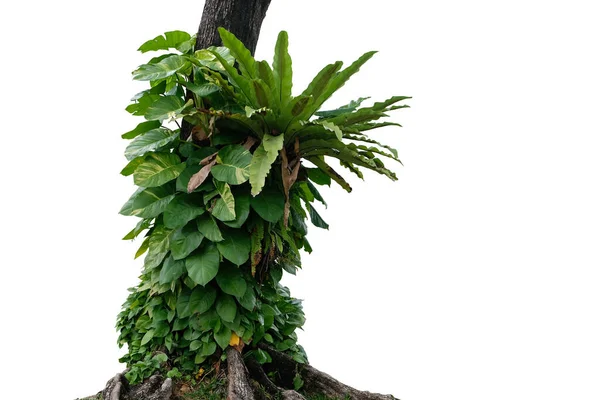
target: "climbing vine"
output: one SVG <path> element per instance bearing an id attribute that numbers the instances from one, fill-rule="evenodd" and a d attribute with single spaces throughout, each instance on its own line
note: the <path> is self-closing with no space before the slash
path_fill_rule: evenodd
<path id="1" fill-rule="evenodd" d="M 271 362 L 269 354 L 256 346 L 263 342 L 305 364 L 306 354 L 297 341 L 296 331 L 306 320 L 299 300 L 292 298 L 288 289 L 279 284 L 284 271 L 293 275 L 301 265 L 300 249 L 312 252 L 307 237 L 307 220 L 319 228 L 329 228 L 312 204 L 325 201 L 316 186 L 337 183 L 350 193 L 350 184 L 329 165 L 332 159 L 362 179 L 361 168 L 369 169 L 395 180 L 397 175 L 385 167 L 382 158 L 399 162 L 397 151 L 367 136 L 365 132 L 397 123 L 380 121 L 388 112 L 408 106 L 400 103 L 409 97 L 398 96 L 362 108 L 364 97 L 334 110 L 320 111 L 322 104 L 375 54 L 369 51 L 344 70 L 340 61 L 325 66 L 301 94 L 292 96 L 292 65 L 286 32 L 279 33 L 272 65 L 255 59 L 234 35 L 220 28 L 223 46 L 194 51 L 195 37 L 180 31 L 168 32 L 141 45 L 140 52 L 164 51 L 133 72 L 133 79 L 149 82 L 149 88 L 135 95 L 126 111 L 146 119 L 121 137 L 131 141 L 124 152 L 128 162 L 121 173 L 132 178 L 138 187 L 119 213 L 140 218 L 136 226 L 123 238 L 128 240 L 145 235 L 135 258 L 145 255 L 140 284 L 131 290 L 118 318 L 119 346 L 127 345 L 128 352 L 122 359 L 130 368 L 126 378 L 132 383 L 140 382 L 159 369 L 174 377 L 217 368 L 229 345 L 262 364 Z M 193 127 L 189 135 L 181 133 L 182 119 Z"/>

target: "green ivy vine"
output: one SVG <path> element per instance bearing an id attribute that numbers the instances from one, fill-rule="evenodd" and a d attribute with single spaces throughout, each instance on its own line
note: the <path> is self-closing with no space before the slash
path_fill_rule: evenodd
<path id="1" fill-rule="evenodd" d="M 121 137 L 131 141 L 124 152 L 128 162 L 121 174 L 132 177 L 138 188 L 121 209 L 120 214 L 141 218 L 124 240 L 146 235 L 135 257 L 146 255 L 139 285 L 132 289 L 118 317 L 119 346 L 127 345 L 127 354 L 120 360 L 130 367 L 127 377 L 131 383 L 138 383 L 160 369 L 175 377 L 209 369 L 224 357 L 226 346 L 245 346 L 244 354 L 267 364 L 270 356 L 255 346 L 264 341 L 305 364 L 307 355 L 297 341 L 296 331 L 306 321 L 301 305 L 280 282 L 284 271 L 293 275 L 301 265 L 300 249 L 311 252 L 307 236 L 307 220 L 321 229 L 329 227 L 313 206 L 314 202 L 326 203 L 316 187 L 334 182 L 351 192 L 350 184 L 329 165 L 332 158 L 362 179 L 361 168 L 370 169 L 395 180 L 395 174 L 386 168 L 381 158 L 399 162 L 397 151 L 367 136 L 365 132 L 396 123 L 378 121 L 391 111 L 408 106 L 397 104 L 409 97 L 399 96 L 363 108 L 364 97 L 334 110 L 320 111 L 321 105 L 375 54 L 369 51 L 344 70 L 340 61 L 325 66 L 301 94 L 292 97 L 292 67 L 286 31 L 279 34 L 272 65 L 256 59 L 232 33 L 220 28 L 223 46 L 194 51 L 195 37 L 180 31 L 168 32 L 141 45 L 140 52 L 167 51 L 134 70 L 133 79 L 148 82 L 149 88 L 135 95 L 126 111 L 146 119 Z M 192 127 L 188 135 L 182 134 L 182 121 Z"/>

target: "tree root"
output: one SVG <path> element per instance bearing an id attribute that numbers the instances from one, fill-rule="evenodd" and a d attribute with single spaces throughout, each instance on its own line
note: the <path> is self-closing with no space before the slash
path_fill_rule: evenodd
<path id="1" fill-rule="evenodd" d="M 173 384 L 170 378 L 164 379 L 158 375 L 154 375 L 139 385 L 130 386 L 125 378 L 124 374 L 120 373 L 108 381 L 106 386 L 102 393 L 103 400 L 171 400 L 173 393 Z"/>
<path id="2" fill-rule="evenodd" d="M 265 344 L 260 344 L 259 347 L 269 353 L 273 360 L 274 364 L 287 370 L 298 370 L 304 382 L 303 391 L 308 395 L 324 395 L 335 398 L 349 398 L 353 400 L 394 400 L 395 398 L 391 395 L 385 395 L 357 390 L 338 381 L 329 375 L 320 371 L 313 367 L 307 364 L 299 364 L 289 356 Z"/>
<path id="3" fill-rule="evenodd" d="M 248 380 L 247 374 L 247 370 L 241 355 L 234 347 L 228 347 L 226 351 L 227 353 L 228 375 L 228 395 L 227 400 L 254 400 L 254 396 L 252 388 Z"/>
<path id="4" fill-rule="evenodd" d="M 259 400 L 273 398 L 279 398 L 285 400 L 307 400 L 301 394 L 292 389 L 294 376 L 299 373 L 303 381 L 302 391 L 308 396 L 324 395 L 336 399 L 369 400 L 396 400 L 393 396 L 380 394 L 357 390 L 338 381 L 329 375 L 320 371 L 309 365 L 298 363 L 289 356 L 265 344 L 260 344 L 258 347 L 269 353 L 273 362 L 265 366 L 270 370 L 277 372 L 278 378 L 276 384 L 267 374 L 262 365 L 252 358 L 244 359 L 238 350 L 233 347 L 227 348 L 227 400 Z M 110 380 L 102 392 L 102 399 L 107 400 L 175 400 L 173 384 L 171 378 L 163 379 L 158 374 L 151 377 L 141 384 L 130 386 L 122 372 Z"/>

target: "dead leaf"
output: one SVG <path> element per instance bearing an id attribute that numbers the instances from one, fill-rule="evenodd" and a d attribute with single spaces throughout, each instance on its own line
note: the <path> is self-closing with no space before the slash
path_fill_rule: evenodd
<path id="1" fill-rule="evenodd" d="M 216 152 L 206 157 L 200 161 L 201 166 L 202 165 L 206 165 L 211 162 L 215 158 L 218 153 L 219 152 Z"/>
<path id="2" fill-rule="evenodd" d="M 191 387 L 187 384 L 183 383 L 179 389 L 179 391 L 182 395 L 183 394 L 191 393 L 192 391 Z"/>
<path id="3" fill-rule="evenodd" d="M 287 229 L 289 220 L 290 208 L 290 202 L 289 193 L 291 188 L 297 179 L 301 163 L 299 153 L 299 141 L 296 137 L 295 148 L 296 157 L 289 164 L 287 154 L 285 148 L 280 150 L 280 154 L 282 161 L 281 165 L 282 171 L 282 178 L 285 196 L 284 215 L 284 225 Z M 291 165 L 294 166 L 290 172 Z"/>
<path id="4" fill-rule="evenodd" d="M 188 182 L 187 191 L 189 193 L 193 192 L 197 188 L 205 181 L 212 167 L 216 162 L 216 158 L 214 160 L 200 169 L 200 171 L 193 175 Z"/>

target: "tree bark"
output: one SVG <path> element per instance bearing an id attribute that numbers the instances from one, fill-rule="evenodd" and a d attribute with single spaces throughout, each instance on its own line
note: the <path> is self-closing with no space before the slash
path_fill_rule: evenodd
<path id="1" fill-rule="evenodd" d="M 227 359 L 228 373 L 227 377 L 228 383 L 228 395 L 227 400 L 254 400 L 254 397 L 252 389 L 248 380 L 247 370 L 241 355 L 234 347 L 228 347 L 226 351 L 227 353 Z"/>
<path id="2" fill-rule="evenodd" d="M 308 364 L 299 364 L 288 355 L 278 351 L 268 345 L 260 343 L 259 347 L 269 353 L 278 369 L 279 370 L 299 370 L 301 376 L 304 382 L 303 391 L 308 395 L 324 395 L 335 398 L 348 398 L 352 400 L 396 400 L 392 395 L 386 395 L 365 391 L 361 391 L 340 382 L 329 375 L 320 371 Z"/>
<path id="3" fill-rule="evenodd" d="M 196 50 L 205 48 L 211 46 L 218 46 L 222 44 L 218 33 L 217 28 L 222 27 L 231 32 L 254 54 L 258 40 L 261 27 L 271 0 L 206 0 L 200 25 L 197 33 Z"/>

